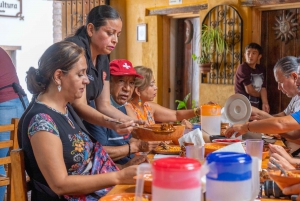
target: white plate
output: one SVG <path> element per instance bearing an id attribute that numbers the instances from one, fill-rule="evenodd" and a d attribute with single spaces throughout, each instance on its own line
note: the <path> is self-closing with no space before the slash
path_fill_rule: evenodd
<path id="1" fill-rule="evenodd" d="M 227 100 L 224 107 L 224 112 L 227 119 L 231 124 L 237 124 L 244 123 L 248 121 L 251 115 L 251 109 L 252 111 L 251 105 L 247 97 L 241 94 L 235 94 L 231 96 L 227 99 Z"/>
<path id="2" fill-rule="evenodd" d="M 235 138 L 233 139 L 231 138 L 229 139 L 215 139 L 211 141 L 214 143 L 228 144 L 232 144 L 238 142 L 244 143 L 243 142 L 241 139 Z"/>

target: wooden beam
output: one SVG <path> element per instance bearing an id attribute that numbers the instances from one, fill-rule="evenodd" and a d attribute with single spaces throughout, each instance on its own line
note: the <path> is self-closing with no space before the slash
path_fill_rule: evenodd
<path id="1" fill-rule="evenodd" d="M 166 15 L 182 13 L 191 13 L 198 14 L 200 10 L 204 10 L 208 8 L 208 4 L 206 3 L 202 4 L 194 5 L 180 6 L 182 7 L 172 7 L 148 8 L 146 10 L 146 16 L 157 15 Z"/>
<path id="2" fill-rule="evenodd" d="M 299 0 L 241 0 L 241 5 L 244 6 L 252 7 L 253 6 L 260 6 L 277 4 L 281 4 L 294 3 L 299 2 Z"/>

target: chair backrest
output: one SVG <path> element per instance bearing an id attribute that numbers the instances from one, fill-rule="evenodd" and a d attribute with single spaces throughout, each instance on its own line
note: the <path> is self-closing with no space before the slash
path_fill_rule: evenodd
<path id="1" fill-rule="evenodd" d="M 0 148 L 9 148 L 9 156 L 0 158 L 0 165 L 7 165 L 7 176 L 0 177 L 0 186 L 7 186 L 7 200 L 12 201 L 26 201 L 28 200 L 27 196 L 26 179 L 24 164 L 24 155 L 22 150 L 18 149 L 17 132 L 18 125 L 19 119 L 13 118 L 10 124 L 4 125 L 0 125 L 0 132 L 10 131 L 11 132 L 10 136 L 10 140 L 0 142 Z"/>

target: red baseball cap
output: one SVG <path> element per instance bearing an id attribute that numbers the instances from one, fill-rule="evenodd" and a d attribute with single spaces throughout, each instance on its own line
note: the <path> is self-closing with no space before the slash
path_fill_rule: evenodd
<path id="1" fill-rule="evenodd" d="M 138 77 L 142 79 L 144 77 L 136 73 L 136 71 L 133 67 L 131 62 L 127 60 L 123 59 L 116 59 L 110 62 L 110 73 L 111 75 L 120 76 L 130 76 L 130 75 Z"/>

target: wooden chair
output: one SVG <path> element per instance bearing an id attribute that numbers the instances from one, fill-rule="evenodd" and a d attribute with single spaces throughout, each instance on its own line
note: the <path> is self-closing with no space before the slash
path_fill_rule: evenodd
<path id="1" fill-rule="evenodd" d="M 0 142 L 0 148 L 9 148 L 9 156 L 0 158 L 0 165 L 7 165 L 7 176 L 0 177 L 0 186 L 7 186 L 7 201 L 28 201 L 27 195 L 26 178 L 24 164 L 24 155 L 22 150 L 18 148 L 17 131 L 19 119 L 13 118 L 10 124 L 4 125 L 0 125 L 0 132 L 11 131 L 10 140 Z"/>

